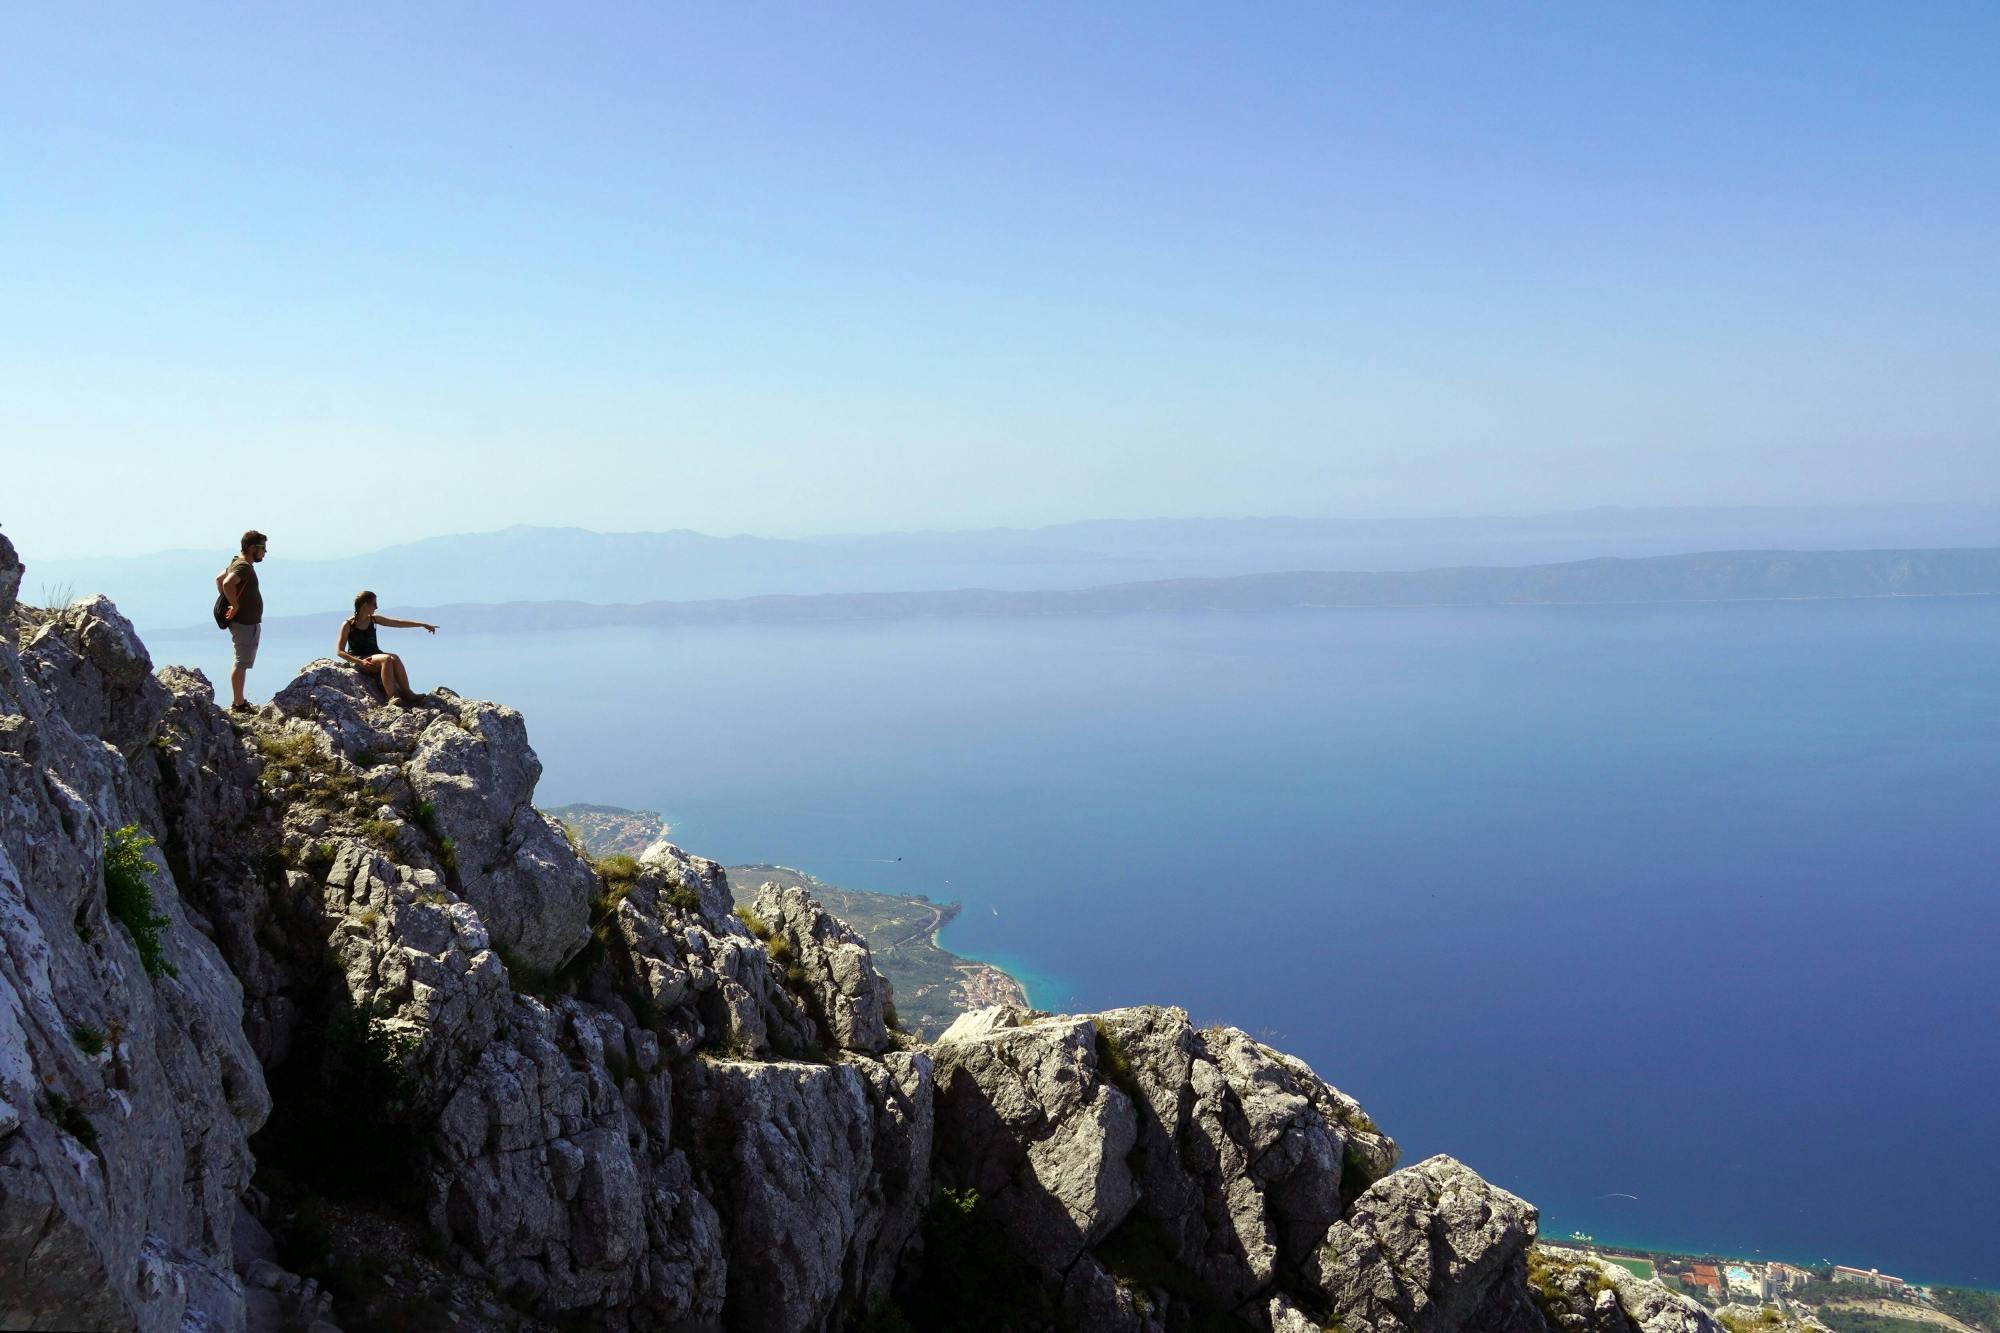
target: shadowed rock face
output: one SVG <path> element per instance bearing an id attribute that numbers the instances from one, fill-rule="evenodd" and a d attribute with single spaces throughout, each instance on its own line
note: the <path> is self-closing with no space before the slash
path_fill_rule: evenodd
<path id="1" fill-rule="evenodd" d="M 335 662 L 312 663 L 252 720 L 231 719 L 199 672 L 152 664 L 116 608 L 94 597 L 55 617 L 14 608 L 21 566 L 0 537 L 0 1326 L 234 1327 L 313 1323 L 325 1300 L 276 1266 L 243 1207 L 253 1165 L 248 1140 L 272 1108 L 265 1074 L 311 1063 L 332 1016 L 355 1013 L 396 1048 L 415 1213 L 458 1271 L 514 1306 L 610 1329 L 836 1330 L 948 1273 L 924 1275 L 924 1218 L 938 1185 L 958 1191 L 994 1245 L 1021 1257 L 1055 1328 L 1163 1333 L 1222 1318 L 1256 1328 L 1544 1330 L 1522 1272 L 1535 1212 L 1446 1158 L 1395 1172 L 1396 1148 L 1355 1104 L 1300 1062 L 1231 1028 L 1194 1029 L 1179 1009 L 1144 1007 L 1076 1017 L 1001 1007 L 962 1017 L 929 1052 L 889 1030 L 890 993 L 863 940 L 802 890 L 767 887 L 756 902 L 757 936 L 735 917 L 720 866 L 659 841 L 607 883 L 532 802 L 540 768 L 518 713 L 442 690 L 418 708 L 385 707 L 368 681 Z M 109 916 L 103 874 L 105 835 L 133 823 L 159 840 L 149 881 L 168 973 L 146 974 L 129 925 Z M 1645 1333 L 1713 1333 L 1662 1293 L 1618 1290 Z M 1611 1333 L 1604 1318 L 1563 1328 Z"/>

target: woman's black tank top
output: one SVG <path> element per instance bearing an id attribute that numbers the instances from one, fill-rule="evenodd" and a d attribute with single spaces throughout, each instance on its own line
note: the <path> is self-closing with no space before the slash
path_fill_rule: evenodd
<path id="1" fill-rule="evenodd" d="M 361 657 L 371 657 L 380 653 L 376 626 L 371 622 L 366 628 L 356 624 L 350 624 L 348 639 L 348 651 Z"/>

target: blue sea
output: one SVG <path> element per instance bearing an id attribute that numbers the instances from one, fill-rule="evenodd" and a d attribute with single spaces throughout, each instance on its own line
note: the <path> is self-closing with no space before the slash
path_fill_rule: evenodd
<path id="1" fill-rule="evenodd" d="M 590 801 L 663 810 L 688 849 L 726 861 L 788 863 L 834 883 L 962 900 L 947 946 L 1015 969 L 1041 1006 L 1074 1010 L 1161 1001 L 1246 1029 L 1298 1054 L 1365 1105 L 1414 1160 L 1443 1151 L 1541 1206 L 1544 1234 L 1875 1267 L 1913 1279 L 2000 1285 L 2000 600 L 1976 599 L 1006 619 L 499 636 L 392 634 L 420 688 L 436 682 L 520 707 L 545 765 L 542 804 Z M 332 639 L 272 639 L 252 686 L 262 698 Z"/>

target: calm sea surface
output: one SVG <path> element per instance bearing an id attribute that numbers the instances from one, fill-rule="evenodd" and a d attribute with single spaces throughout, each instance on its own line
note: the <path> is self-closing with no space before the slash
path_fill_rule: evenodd
<path id="1" fill-rule="evenodd" d="M 1370 611 L 463 636 L 384 632 L 409 658 L 414 678 L 520 707 L 545 765 L 542 804 L 584 800 L 664 810 L 686 848 L 726 861 L 779 861 L 843 884 L 964 900 L 947 945 L 1016 968 L 1048 1008 L 1171 1002 L 1289 1048 L 1365 1104 L 1414 1159 L 1445 1151 L 1542 1206 L 1544 1234 L 1844 1262 L 1928 1280 L 2000 1283 L 2000 601 L 1971 600 L 1540 609 Z M 252 689 L 264 698 L 322 643 L 272 639 Z M 212 645 L 162 643 L 165 661 Z"/>

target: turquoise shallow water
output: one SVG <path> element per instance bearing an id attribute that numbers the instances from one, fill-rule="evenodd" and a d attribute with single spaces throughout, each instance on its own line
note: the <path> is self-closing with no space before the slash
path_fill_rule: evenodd
<path id="1" fill-rule="evenodd" d="M 2000 1284 L 2000 1161 L 1992 1129 L 2000 1088 L 1996 803 L 2000 788 L 2000 602 L 1972 600 L 911 622 L 508 638 L 405 636 L 414 676 L 519 706 L 545 763 L 544 804 L 586 800 L 662 809 L 687 848 L 730 862 L 778 861 L 838 883 L 964 900 L 946 945 L 1024 973 L 1038 1002 L 1066 1009 L 1167 1001 L 1274 1040 L 1360 1099 L 1415 1157 L 1447 1151 L 1543 1207 L 1548 1228 L 1685 1248 L 1831 1259 L 1917 1278 Z M 270 642 L 253 693 L 322 644 Z"/>

